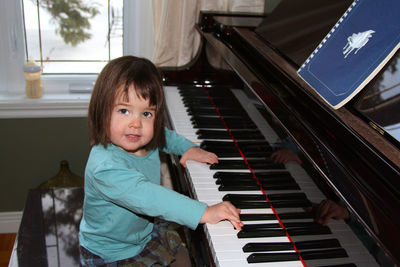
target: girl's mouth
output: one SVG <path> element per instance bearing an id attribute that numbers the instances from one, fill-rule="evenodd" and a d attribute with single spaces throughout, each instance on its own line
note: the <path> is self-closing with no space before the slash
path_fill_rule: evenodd
<path id="1" fill-rule="evenodd" d="M 129 134 L 125 136 L 130 140 L 135 141 L 139 140 L 141 136 L 139 135 Z"/>

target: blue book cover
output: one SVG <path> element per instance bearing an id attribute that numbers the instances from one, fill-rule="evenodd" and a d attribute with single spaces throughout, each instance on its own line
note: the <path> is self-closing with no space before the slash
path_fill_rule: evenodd
<path id="1" fill-rule="evenodd" d="M 341 107 L 358 93 L 379 71 L 394 54 L 400 45 L 400 0 L 355 0 L 344 14 L 320 44 L 303 64 L 298 71 L 299 76 L 304 80 L 330 105 L 336 109 Z"/>

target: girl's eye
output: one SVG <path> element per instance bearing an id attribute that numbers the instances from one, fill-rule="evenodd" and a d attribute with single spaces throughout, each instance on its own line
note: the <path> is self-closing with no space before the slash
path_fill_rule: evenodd
<path id="1" fill-rule="evenodd" d="M 121 109 L 118 111 L 122 114 L 127 114 L 130 112 L 126 109 Z"/>
<path id="2" fill-rule="evenodd" d="M 151 117 L 152 115 L 152 113 L 150 112 L 144 112 L 143 115 L 145 117 Z"/>

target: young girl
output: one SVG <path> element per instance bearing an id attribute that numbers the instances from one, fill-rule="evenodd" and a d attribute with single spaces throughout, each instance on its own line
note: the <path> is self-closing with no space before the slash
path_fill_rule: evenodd
<path id="1" fill-rule="evenodd" d="M 181 163 L 184 167 L 188 159 L 211 164 L 218 162 L 217 155 L 200 149 L 183 137 L 164 127 L 165 107 L 161 76 L 155 66 L 148 60 L 131 56 L 125 56 L 109 62 L 101 72 L 94 87 L 88 111 L 88 122 L 92 147 L 85 171 L 85 197 L 79 235 L 81 260 L 81 266 L 119 266 L 123 265 L 138 266 L 168 265 L 175 260 L 174 257 L 181 247 L 179 235 L 164 221 L 175 222 L 193 229 L 200 223 L 216 223 L 222 220 L 229 220 L 237 230 L 243 225 L 239 218 L 239 210 L 227 201 L 209 207 L 204 203 L 196 201 L 160 185 L 160 166 L 159 151 L 181 155 Z"/>

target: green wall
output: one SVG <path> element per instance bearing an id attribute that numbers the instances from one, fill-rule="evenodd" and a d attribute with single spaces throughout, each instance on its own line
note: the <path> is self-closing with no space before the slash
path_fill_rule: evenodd
<path id="1" fill-rule="evenodd" d="M 58 173 L 61 160 L 68 160 L 71 172 L 83 177 L 84 170 L 89 151 L 89 139 L 87 131 L 87 118 L 46 118 L 44 119 L 0 119 L 0 139 L 2 143 L 0 147 L 0 168 L 1 172 L 0 185 L 0 212 L 13 211 L 22 211 L 24 207 L 27 194 L 29 189 L 34 188 L 48 179 L 53 177 Z"/>

